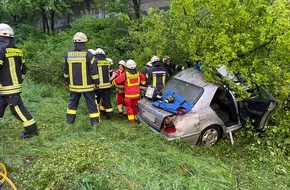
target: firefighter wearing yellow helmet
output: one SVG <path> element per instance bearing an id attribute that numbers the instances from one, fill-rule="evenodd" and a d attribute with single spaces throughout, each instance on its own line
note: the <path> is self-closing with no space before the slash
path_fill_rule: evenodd
<path id="1" fill-rule="evenodd" d="M 70 93 L 70 97 L 68 106 L 67 111 L 67 123 L 72 125 L 75 121 L 78 107 L 81 95 L 84 95 L 85 100 L 88 108 L 90 121 L 92 126 L 96 126 L 99 122 L 100 113 L 99 113 L 97 105 L 95 101 L 95 95 L 94 90 L 98 83 L 98 78 L 96 65 L 96 61 L 92 52 L 87 50 L 85 45 L 88 40 L 86 35 L 81 32 L 77 32 L 73 38 L 74 46 L 72 50 L 68 51 L 65 57 L 64 68 L 64 76 L 69 87 Z"/>
<path id="2" fill-rule="evenodd" d="M 23 77 L 26 73 L 27 68 L 25 62 L 23 55 L 23 51 L 15 46 L 14 39 L 14 32 L 12 28 L 8 25 L 4 23 L 0 23 L 0 120 L 4 115 L 4 113 L 8 105 L 9 106 L 14 116 L 22 122 L 24 127 L 24 131 L 20 137 L 23 138 L 29 138 L 37 135 L 37 127 L 36 123 L 34 119 L 25 107 L 22 101 L 20 94 L 22 91 L 22 87 Z"/>

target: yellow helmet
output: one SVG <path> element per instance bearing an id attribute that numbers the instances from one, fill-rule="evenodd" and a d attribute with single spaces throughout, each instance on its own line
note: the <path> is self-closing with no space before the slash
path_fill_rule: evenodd
<path id="1" fill-rule="evenodd" d="M 10 37 L 14 37 L 14 32 L 12 28 L 7 24 L 3 23 L 0 23 L 0 36 Z"/>
<path id="2" fill-rule="evenodd" d="M 87 42 L 88 41 L 87 37 L 84 33 L 80 32 L 78 32 L 74 35 L 73 40 L 75 42 Z"/>

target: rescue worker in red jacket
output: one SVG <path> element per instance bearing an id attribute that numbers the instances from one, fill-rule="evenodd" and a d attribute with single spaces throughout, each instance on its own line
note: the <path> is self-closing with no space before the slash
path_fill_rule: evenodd
<path id="1" fill-rule="evenodd" d="M 112 118 L 113 114 L 113 110 L 111 102 L 111 87 L 112 87 L 110 79 L 111 75 L 111 63 L 107 60 L 106 59 L 105 53 L 102 48 L 97 48 L 96 51 L 97 66 L 98 76 L 98 82 L 99 80 L 98 88 L 95 92 L 97 97 L 97 101 L 100 102 L 101 99 L 102 101 L 102 105 L 103 105 L 105 109 L 106 119 L 110 120 Z"/>
<path id="2" fill-rule="evenodd" d="M 145 75 L 140 72 L 136 70 L 136 64 L 134 60 L 130 59 L 126 62 L 126 68 L 125 73 L 124 73 L 112 81 L 113 86 L 114 85 L 119 84 L 123 84 L 124 82 L 125 100 L 124 98 L 126 108 L 127 110 L 127 115 L 129 122 L 135 122 L 137 113 L 138 113 L 137 101 L 140 100 L 140 85 L 145 85 L 146 83 L 146 79 Z"/>
<path id="3" fill-rule="evenodd" d="M 125 114 L 127 113 L 123 113 L 124 100 L 125 96 L 124 88 L 123 83 L 120 87 L 120 85 L 116 85 L 117 91 L 116 95 L 116 99 L 118 110 L 120 114 Z M 125 62 L 124 60 L 120 60 L 118 64 L 118 69 L 115 71 L 113 73 L 111 77 L 111 81 L 112 80 L 118 77 L 124 73 L 125 71 Z"/>
<path id="4" fill-rule="evenodd" d="M 27 68 L 26 68 L 22 50 L 15 46 L 14 37 L 14 32 L 12 28 L 7 24 L 1 23 L 0 26 L 0 120 L 4 115 L 4 113 L 8 105 L 9 105 L 13 115 L 19 120 L 23 122 L 24 130 L 20 137 L 23 138 L 29 138 L 37 135 L 37 127 L 36 123 L 34 119 L 25 107 L 21 98 L 20 94 L 22 91 L 22 87 L 23 77 L 26 73 Z"/>
<path id="5" fill-rule="evenodd" d="M 73 36 L 74 45 L 73 49 L 67 52 L 65 57 L 64 68 L 64 76 L 69 87 L 70 91 L 70 99 L 67 110 L 67 123 L 72 125 L 75 121 L 78 106 L 81 95 L 84 95 L 86 102 L 89 114 L 90 121 L 93 126 L 96 126 L 99 122 L 100 112 L 99 114 L 98 106 L 95 100 L 95 95 L 94 91 L 98 83 L 97 77 L 98 78 L 95 58 L 91 52 L 87 50 L 85 46 L 87 41 L 87 37 L 83 32 L 78 32 Z"/>

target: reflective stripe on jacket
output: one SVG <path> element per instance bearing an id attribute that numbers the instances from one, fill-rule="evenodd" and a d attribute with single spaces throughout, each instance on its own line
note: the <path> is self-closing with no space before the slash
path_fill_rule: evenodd
<path id="1" fill-rule="evenodd" d="M 23 51 L 18 48 L 12 47 L 14 48 L 1 48 L 0 51 L 0 94 L 3 95 L 7 95 L 12 94 L 19 93 L 22 91 L 22 87 L 23 77 L 26 73 L 27 68 L 26 68 L 24 59 L 23 58 Z"/>
<path id="2" fill-rule="evenodd" d="M 98 60 L 97 67 L 99 79 L 99 89 L 111 88 L 110 76 L 111 68 L 110 62 L 106 60 Z"/>
<path id="3" fill-rule="evenodd" d="M 115 85 L 118 84 L 122 84 L 124 83 L 125 98 L 135 99 L 140 97 L 140 84 L 145 85 L 146 81 L 146 79 L 145 75 L 139 72 L 138 72 L 135 74 L 130 74 L 127 70 L 126 72 L 122 74 L 111 82 Z"/>
<path id="4" fill-rule="evenodd" d="M 98 77 L 96 67 L 94 62 L 95 60 L 92 54 L 87 51 L 74 51 L 72 52 L 68 52 L 65 60 L 64 69 L 64 77 L 69 80 L 68 81 L 70 91 L 75 92 L 86 92 L 93 91 L 94 89 L 94 84 Z"/>

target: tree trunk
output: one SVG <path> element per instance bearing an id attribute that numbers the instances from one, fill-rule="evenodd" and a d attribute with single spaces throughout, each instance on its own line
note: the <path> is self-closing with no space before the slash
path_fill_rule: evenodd
<path id="1" fill-rule="evenodd" d="M 50 11 L 51 21 L 50 19 L 50 24 L 51 32 L 54 33 L 55 18 L 55 12 L 52 8 Z"/>
<path id="2" fill-rule="evenodd" d="M 135 13 L 135 16 L 138 20 L 140 17 L 140 1 L 142 0 L 132 0 L 133 4 L 133 8 Z"/>

